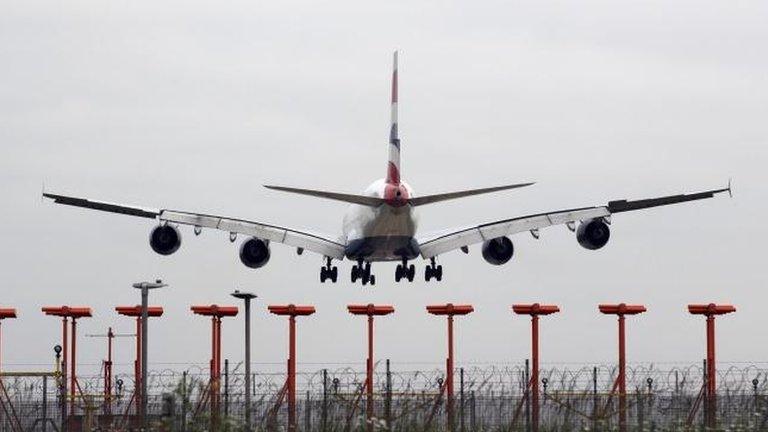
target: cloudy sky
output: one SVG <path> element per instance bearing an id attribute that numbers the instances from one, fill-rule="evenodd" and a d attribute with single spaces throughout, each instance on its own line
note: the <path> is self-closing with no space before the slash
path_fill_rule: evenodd
<path id="1" fill-rule="evenodd" d="M 131 282 L 160 277 L 172 286 L 151 296 L 167 315 L 152 324 L 150 348 L 153 363 L 204 363 L 209 357 L 209 321 L 189 313 L 190 304 L 232 303 L 228 295 L 235 287 L 259 293 L 254 322 L 254 362 L 279 363 L 285 358 L 286 322 L 265 312 L 265 305 L 291 302 L 317 305 L 318 314 L 300 322 L 300 361 L 325 364 L 362 362 L 364 322 L 345 313 L 347 303 L 392 303 L 397 314 L 379 321 L 377 353 L 398 363 L 423 362 L 438 368 L 444 357 L 444 321 L 425 314 L 424 305 L 448 301 L 473 303 L 478 312 L 458 322 L 460 364 L 518 362 L 528 356 L 528 320 L 511 315 L 508 304 L 533 301 L 557 303 L 564 311 L 543 324 L 542 357 L 549 362 L 606 363 L 615 359 L 615 320 L 596 313 L 599 302 L 641 302 L 649 308 L 647 315 L 631 319 L 629 350 L 632 361 L 698 363 L 704 352 L 704 322 L 685 313 L 689 302 L 733 302 L 739 313 L 719 321 L 719 358 L 725 361 L 765 361 L 768 351 L 759 331 L 768 325 L 765 263 L 768 115 L 768 7 L 765 2 L 638 1 L 346 2 L 163 1 L 42 1 L 0 2 L 0 180 L 3 206 L 0 215 L 0 304 L 19 308 L 20 319 L 3 324 L 4 362 L 16 370 L 51 362 L 51 346 L 59 341 L 59 321 L 40 314 L 42 304 L 89 305 L 96 316 L 81 323 L 80 333 L 130 332 L 134 323 L 113 313 L 114 306 L 139 301 Z M 379 283 L 373 288 L 349 284 L 350 262 L 340 263 L 341 284 L 318 283 L 319 257 L 274 244 L 271 264 L 257 271 L 243 267 L 226 233 L 206 231 L 196 239 L 187 228 L 181 250 L 168 258 L 153 254 L 147 242 L 152 221 L 41 203 L 40 188 L 93 198 L 225 215 L 337 234 L 346 205 L 266 190 L 260 185 L 273 183 L 357 193 L 386 172 L 391 52 L 401 49 L 400 124 L 404 177 L 422 194 L 524 181 L 539 182 L 531 188 L 424 207 L 419 228 L 423 232 L 550 210 L 721 187 L 733 176 L 736 196 L 615 216 L 611 244 L 597 252 L 583 250 L 565 227 L 547 228 L 538 242 L 527 234 L 515 236 L 516 258 L 503 267 L 486 265 L 475 246 L 469 256 L 453 252 L 440 257 L 446 273 L 441 284 L 423 282 L 421 261 L 416 283 L 394 284 L 394 264 L 374 265 Z M 225 322 L 224 353 L 234 361 L 241 359 L 242 322 Z M 79 360 L 96 366 L 104 354 L 103 340 L 81 339 Z M 132 360 L 130 341 L 120 340 L 115 350 L 125 369 Z"/>

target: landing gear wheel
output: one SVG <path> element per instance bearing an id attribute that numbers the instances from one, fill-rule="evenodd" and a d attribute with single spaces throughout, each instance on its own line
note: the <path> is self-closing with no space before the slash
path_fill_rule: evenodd
<path id="1" fill-rule="evenodd" d="M 408 269 L 407 274 L 407 278 L 409 282 L 413 282 L 413 281 L 415 277 L 415 265 L 411 264 Z"/>
<path id="2" fill-rule="evenodd" d="M 327 277 L 328 277 L 327 272 L 325 267 L 321 267 L 320 274 L 320 282 L 323 283 L 324 283 Z"/>
<path id="3" fill-rule="evenodd" d="M 357 279 L 361 277 L 360 270 L 358 266 L 354 264 L 351 270 L 351 282 L 354 283 L 358 280 Z"/>
<path id="4" fill-rule="evenodd" d="M 376 279 L 375 280 L 375 275 L 371 275 L 370 278 L 370 283 L 371 285 L 375 285 Z"/>
<path id="5" fill-rule="evenodd" d="M 337 266 L 333 266 L 329 276 L 332 282 L 335 283 L 337 282 L 338 276 L 338 268 Z"/>
<path id="6" fill-rule="evenodd" d="M 437 280 L 437 281 L 441 281 L 443 274 L 443 270 L 442 265 L 437 265 L 434 257 L 430 259 L 430 263 L 425 269 L 425 281 L 429 282 L 433 278 Z"/>
<path id="7" fill-rule="evenodd" d="M 398 264 L 396 268 L 395 275 L 395 281 L 399 283 L 404 276 L 403 272 L 404 273 L 402 265 Z"/>

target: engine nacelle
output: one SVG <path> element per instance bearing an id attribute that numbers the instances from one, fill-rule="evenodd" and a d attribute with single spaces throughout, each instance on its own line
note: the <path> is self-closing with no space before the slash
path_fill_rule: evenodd
<path id="1" fill-rule="evenodd" d="M 514 245 L 508 237 L 499 237 L 484 242 L 482 246 L 482 254 L 484 259 L 489 263 L 495 265 L 501 265 L 507 263 L 512 258 L 514 251 Z"/>
<path id="2" fill-rule="evenodd" d="M 239 255 L 242 263 L 247 267 L 255 269 L 266 265 L 270 258 L 269 241 L 252 237 L 241 244 Z"/>
<path id="3" fill-rule="evenodd" d="M 596 250 L 602 248 L 608 243 L 610 236 L 610 230 L 608 224 L 602 219 L 592 219 L 582 222 L 579 226 L 576 233 L 578 243 L 583 247 L 590 250 Z"/>
<path id="4" fill-rule="evenodd" d="M 155 252 L 161 255 L 170 255 L 177 251 L 181 245 L 181 235 L 176 227 L 169 225 L 159 225 L 150 232 L 150 246 Z"/>

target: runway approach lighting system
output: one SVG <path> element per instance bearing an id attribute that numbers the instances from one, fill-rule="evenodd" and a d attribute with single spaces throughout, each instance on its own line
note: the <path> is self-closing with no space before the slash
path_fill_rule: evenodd
<path id="1" fill-rule="evenodd" d="M 132 398 L 135 405 L 136 414 L 141 418 L 142 382 L 142 355 L 143 343 L 142 308 L 141 304 L 132 306 L 119 306 L 115 307 L 115 311 L 120 315 L 136 318 L 136 356 L 134 364 L 134 378 L 135 386 Z M 159 317 L 163 315 L 164 311 L 162 307 L 158 306 L 147 306 L 147 317 Z"/>
<path id="2" fill-rule="evenodd" d="M 625 315 L 636 315 L 646 312 L 645 306 L 641 305 L 628 305 L 624 303 L 618 304 L 602 304 L 597 307 L 602 314 L 618 315 L 618 321 L 619 364 L 619 372 L 612 390 L 612 395 L 618 388 L 619 410 L 619 428 L 620 432 L 626 432 L 627 428 L 627 412 L 626 389 L 626 361 L 625 338 Z"/>
<path id="3" fill-rule="evenodd" d="M 245 327 L 245 339 L 244 343 L 245 355 L 245 389 L 251 389 L 251 300 L 257 298 L 257 295 L 249 292 L 244 292 L 237 289 L 230 295 L 244 301 Z M 251 432 L 251 390 L 245 391 L 245 432 Z"/>
<path id="4" fill-rule="evenodd" d="M 368 317 L 367 322 L 367 332 L 368 354 L 366 365 L 366 380 L 365 384 L 366 392 L 366 414 L 367 422 L 366 431 L 373 431 L 374 404 L 373 385 L 374 361 L 374 316 L 383 316 L 391 314 L 395 311 L 394 307 L 390 305 L 380 305 L 369 304 L 365 305 L 347 305 L 348 312 L 354 315 L 364 315 Z"/>
<path id="5" fill-rule="evenodd" d="M 544 305 L 537 303 L 532 304 L 516 304 L 512 306 L 513 312 L 520 315 L 531 315 L 531 353 L 532 371 L 530 381 L 526 386 L 530 387 L 532 407 L 531 414 L 531 423 L 533 432 L 537 432 L 539 425 L 539 316 L 544 315 L 549 315 L 560 312 L 559 306 L 553 305 Z"/>
<path id="6" fill-rule="evenodd" d="M 295 318 L 298 316 L 308 316 L 314 314 L 315 310 L 314 306 L 301 306 L 291 304 L 287 305 L 272 305 L 268 306 L 268 310 L 274 315 L 289 316 L 289 356 L 287 364 L 287 376 L 286 381 L 279 394 L 272 412 L 276 414 L 276 408 L 279 408 L 283 398 L 287 396 L 288 404 L 288 432 L 296 432 L 296 341 Z"/>
<path id="7" fill-rule="evenodd" d="M 70 400 L 69 415 L 73 415 L 75 410 L 75 402 L 77 385 L 76 368 L 76 325 L 77 319 L 81 318 L 92 317 L 91 307 L 50 306 L 42 307 L 42 312 L 49 316 L 56 316 L 62 318 L 62 339 L 63 353 L 62 376 L 62 392 L 65 396 L 67 392 L 67 367 L 69 364 L 69 376 L 70 380 L 69 385 Z M 66 398 L 62 398 L 62 417 L 65 424 L 68 416 L 66 412 Z M 69 348 L 68 346 L 67 323 L 71 318 L 71 340 Z"/>
<path id="8" fill-rule="evenodd" d="M 211 430 L 217 430 L 219 426 L 221 399 L 220 391 L 221 383 L 221 323 L 223 317 L 235 317 L 238 313 L 238 308 L 235 306 L 221 306 L 215 304 L 204 306 L 191 306 L 191 309 L 194 314 L 205 316 L 210 316 L 212 321 L 211 343 L 212 351 L 210 363 L 210 381 L 209 385 L 211 412 Z"/>
<path id="9" fill-rule="evenodd" d="M 448 344 L 448 350 L 446 362 L 446 379 L 444 385 L 441 389 L 441 393 L 445 392 L 447 395 L 447 429 L 449 432 L 453 431 L 454 421 L 454 381 L 453 377 L 454 365 L 454 347 L 453 324 L 454 316 L 459 315 L 466 315 L 472 313 L 475 309 L 470 305 L 456 305 L 448 303 L 443 305 L 431 305 L 426 307 L 428 313 L 441 316 L 447 316 Z"/>
<path id="10" fill-rule="evenodd" d="M 706 318 L 706 375 L 705 392 L 706 396 L 705 417 L 705 422 L 708 428 L 715 428 L 716 424 L 716 412 L 717 408 L 716 391 L 716 370 L 715 335 L 715 317 L 719 315 L 723 315 L 736 312 L 736 308 L 732 305 L 725 304 L 721 305 L 711 303 L 709 304 L 692 304 L 688 305 L 688 310 L 690 314 L 697 315 L 704 315 Z M 689 423 L 693 420 L 689 417 Z"/>

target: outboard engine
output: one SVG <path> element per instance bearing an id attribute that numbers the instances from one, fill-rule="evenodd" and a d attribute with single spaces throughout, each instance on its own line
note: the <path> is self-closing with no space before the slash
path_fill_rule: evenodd
<path id="1" fill-rule="evenodd" d="M 247 267 L 255 269 L 264 266 L 270 260 L 270 252 L 268 240 L 264 240 L 253 237 L 242 243 L 239 254 L 242 263 Z"/>
<path id="2" fill-rule="evenodd" d="M 513 243 L 511 241 L 508 237 L 499 237 L 484 242 L 482 246 L 482 254 L 484 259 L 489 263 L 495 265 L 501 265 L 507 263 L 512 258 L 514 251 Z"/>
<path id="3" fill-rule="evenodd" d="M 181 244 L 181 236 L 177 228 L 173 226 L 165 224 L 166 225 L 159 225 L 152 230 L 150 236 L 150 245 L 153 250 L 160 255 L 168 255 L 172 254 L 178 250 Z"/>
<path id="4" fill-rule="evenodd" d="M 610 236 L 610 230 L 608 224 L 601 218 L 599 219 L 593 219 L 582 222 L 579 226 L 576 233 L 578 243 L 583 247 L 590 250 L 596 250 L 605 246 L 609 240 Z"/>

